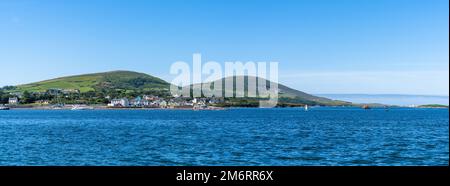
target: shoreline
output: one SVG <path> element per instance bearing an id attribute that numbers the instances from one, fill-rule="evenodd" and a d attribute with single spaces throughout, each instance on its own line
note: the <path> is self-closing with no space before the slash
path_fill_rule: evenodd
<path id="1" fill-rule="evenodd" d="M 90 108 L 80 109 L 81 110 L 226 110 L 226 108 L 220 107 L 211 107 L 198 109 L 194 108 L 188 108 L 184 107 L 176 108 L 166 108 L 138 107 L 117 107 L 97 106 L 86 106 Z M 13 107 L 9 107 L 11 111 L 12 110 L 73 110 L 73 105 L 67 105 L 63 107 L 59 107 L 43 106 L 33 106 Z"/>
<path id="2" fill-rule="evenodd" d="M 181 107 L 160 108 L 158 107 L 109 107 L 104 105 L 100 106 L 96 105 L 92 106 L 93 105 L 81 105 L 88 108 L 80 109 L 78 110 L 192 110 L 196 111 L 203 110 L 226 110 L 230 109 L 249 108 L 260 108 L 258 107 L 222 107 L 210 106 L 206 108 Z M 11 110 L 73 110 L 73 105 L 66 105 L 63 107 L 41 106 L 17 106 L 7 107 Z M 382 107 L 374 107 L 371 109 L 391 109 L 399 108 L 422 109 L 450 109 L 447 107 L 416 107 L 396 106 L 386 108 Z M 357 106 L 315 106 L 313 107 L 332 108 L 337 108 L 335 107 L 344 108 L 361 108 Z M 276 108 L 304 108 L 302 107 L 273 107 Z M 260 109 L 265 109 L 264 107 Z"/>

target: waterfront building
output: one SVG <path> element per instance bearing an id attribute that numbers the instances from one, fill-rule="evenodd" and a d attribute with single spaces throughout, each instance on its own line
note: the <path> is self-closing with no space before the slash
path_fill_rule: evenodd
<path id="1" fill-rule="evenodd" d="M 16 97 L 10 97 L 8 101 L 8 104 L 12 105 L 16 105 L 19 104 L 19 99 Z"/>
<path id="2" fill-rule="evenodd" d="M 135 97 L 137 98 L 131 100 L 130 103 L 131 106 L 138 107 L 145 107 L 149 106 L 149 101 L 141 98 L 142 97 L 137 96 L 139 97 Z"/>
<path id="3" fill-rule="evenodd" d="M 115 99 L 111 100 L 111 102 L 112 103 L 108 104 L 108 106 L 115 107 L 126 107 L 130 106 L 129 101 L 127 98 L 123 98 L 119 99 Z"/>

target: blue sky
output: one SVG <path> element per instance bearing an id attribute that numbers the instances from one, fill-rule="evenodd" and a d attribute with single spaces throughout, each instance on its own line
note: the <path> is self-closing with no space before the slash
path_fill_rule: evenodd
<path id="1" fill-rule="evenodd" d="M 203 61 L 212 60 L 220 62 L 231 61 L 279 61 L 279 82 L 297 89 L 312 93 L 348 93 L 449 95 L 449 5 L 447 0 L 321 0 L 265 1 L 248 0 L 240 1 L 151 1 L 137 0 L 131 1 L 109 0 L 1 0 L 0 8 L 0 86 L 22 84 L 61 76 L 113 70 L 131 70 L 148 73 L 170 81 L 169 69 L 172 63 L 180 60 L 191 62 L 193 53 L 202 53 Z"/>

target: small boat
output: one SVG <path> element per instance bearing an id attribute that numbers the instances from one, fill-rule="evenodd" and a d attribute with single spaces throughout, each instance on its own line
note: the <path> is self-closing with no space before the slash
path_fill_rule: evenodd
<path id="1" fill-rule="evenodd" d="M 63 109 L 63 106 L 61 105 L 52 105 L 50 108 L 53 110 L 59 110 Z"/>
<path id="2" fill-rule="evenodd" d="M 71 110 L 91 110 L 94 108 L 90 107 L 77 105 L 74 105 Z"/>
<path id="3" fill-rule="evenodd" d="M 10 108 L 9 107 L 1 106 L 0 105 L 0 110 L 10 110 Z"/>
<path id="4" fill-rule="evenodd" d="M 305 105 L 304 107 L 305 111 L 308 111 L 308 105 Z"/>
<path id="5" fill-rule="evenodd" d="M 363 105 L 362 108 L 365 109 L 369 109 L 371 108 L 367 105 Z"/>

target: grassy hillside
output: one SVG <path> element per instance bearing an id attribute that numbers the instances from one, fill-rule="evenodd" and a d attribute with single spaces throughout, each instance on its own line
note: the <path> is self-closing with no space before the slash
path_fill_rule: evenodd
<path id="1" fill-rule="evenodd" d="M 64 89 L 76 89 L 82 92 L 94 91 L 98 91 L 104 89 L 127 89 L 131 90 L 136 89 L 150 90 L 159 89 L 164 89 L 168 90 L 170 84 L 163 80 L 146 74 L 128 71 L 114 71 L 110 72 L 98 73 L 64 77 L 33 83 L 22 85 L 17 86 L 15 91 L 43 92 L 49 89 L 55 88 Z"/>
<path id="2" fill-rule="evenodd" d="M 278 101 L 280 105 L 289 106 L 297 106 L 306 104 L 311 105 L 326 105 L 330 106 L 339 105 L 351 105 L 351 103 L 349 102 L 340 101 L 312 95 L 304 92 L 293 89 L 281 84 L 278 84 L 278 97 L 279 97 Z M 230 77 L 224 78 L 220 80 L 214 82 L 222 82 L 223 95 L 224 94 L 231 91 L 236 94 L 236 87 L 232 90 L 225 90 L 225 82 L 228 81 L 236 80 L 236 78 L 240 79 L 244 79 L 244 95 L 248 98 L 244 98 L 232 99 L 236 102 L 244 102 L 249 104 L 249 105 L 253 104 L 257 104 L 257 99 L 247 97 L 248 93 L 248 86 L 253 87 L 251 86 L 257 87 L 258 83 L 262 81 L 266 81 L 267 88 L 269 89 L 270 81 L 260 78 L 256 79 L 256 85 L 255 82 L 248 82 L 248 76 L 237 76 L 235 77 Z M 196 84 L 195 87 L 199 87 L 199 84 Z"/>

